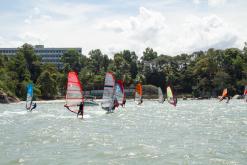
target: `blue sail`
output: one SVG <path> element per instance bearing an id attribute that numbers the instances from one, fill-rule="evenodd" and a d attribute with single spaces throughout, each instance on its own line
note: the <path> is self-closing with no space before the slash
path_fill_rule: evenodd
<path id="1" fill-rule="evenodd" d="M 33 96 L 33 86 L 30 82 L 27 86 L 27 92 L 26 105 L 26 109 L 29 110 L 31 109 Z"/>

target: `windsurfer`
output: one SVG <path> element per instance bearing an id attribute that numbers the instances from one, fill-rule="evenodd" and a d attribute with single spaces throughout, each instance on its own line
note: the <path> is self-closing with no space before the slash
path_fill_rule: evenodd
<path id="1" fill-rule="evenodd" d="M 116 110 L 114 109 L 119 106 L 117 99 L 115 97 L 112 109 L 112 111 Z"/>
<path id="2" fill-rule="evenodd" d="M 84 103 L 82 102 L 81 101 L 79 105 L 76 106 L 79 106 L 79 110 L 77 114 L 77 119 L 79 115 L 81 115 L 83 119 L 84 107 Z"/>
<path id="3" fill-rule="evenodd" d="M 229 103 L 230 99 L 230 96 L 226 96 L 227 100 L 226 103 Z"/>
<path id="4" fill-rule="evenodd" d="M 226 95 L 221 97 L 220 100 L 221 101 L 226 98 L 227 99 L 226 103 L 229 103 L 230 99 L 230 97 L 227 93 Z"/>
<path id="5" fill-rule="evenodd" d="M 141 96 L 139 103 L 137 104 L 140 105 L 143 103 L 143 100 Z"/>
<path id="6" fill-rule="evenodd" d="M 31 111 L 37 107 L 37 105 L 38 104 L 34 103 L 33 102 L 32 107 L 30 110 Z"/>
<path id="7" fill-rule="evenodd" d="M 122 104 L 121 103 L 122 107 L 125 107 L 126 99 L 127 98 L 124 98 Z"/>
<path id="8" fill-rule="evenodd" d="M 172 100 L 174 100 L 174 106 L 176 106 L 177 102 L 177 98 L 176 97 Z"/>

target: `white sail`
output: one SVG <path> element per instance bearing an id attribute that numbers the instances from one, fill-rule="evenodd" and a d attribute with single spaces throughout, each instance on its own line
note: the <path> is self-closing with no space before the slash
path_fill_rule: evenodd
<path id="1" fill-rule="evenodd" d="M 103 109 L 112 107 L 114 99 L 113 96 L 114 98 L 115 83 L 115 79 L 113 74 L 109 72 L 107 72 L 105 77 L 105 81 L 104 88 L 103 96 L 102 100 L 103 99 L 102 103 L 101 105 Z"/>
<path id="2" fill-rule="evenodd" d="M 158 99 L 160 103 L 163 103 L 164 101 L 164 99 L 162 91 L 160 87 L 158 89 Z"/>

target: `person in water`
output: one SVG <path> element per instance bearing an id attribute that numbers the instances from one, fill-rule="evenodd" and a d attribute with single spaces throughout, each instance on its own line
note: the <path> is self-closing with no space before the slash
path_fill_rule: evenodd
<path id="1" fill-rule="evenodd" d="M 80 104 L 76 106 L 79 106 L 79 110 L 77 114 L 77 119 L 79 115 L 81 115 L 83 119 L 84 109 L 84 103 L 82 102 L 80 102 Z"/>
<path id="2" fill-rule="evenodd" d="M 140 102 L 137 104 L 140 105 L 143 103 L 143 100 L 141 96 Z"/>
<path id="3" fill-rule="evenodd" d="M 175 107 L 177 103 L 177 98 L 176 97 L 175 98 L 171 99 L 171 101 L 172 99 L 171 104 L 173 104 Z"/>
<path id="4" fill-rule="evenodd" d="M 227 100 L 226 103 L 229 103 L 230 99 L 230 96 L 226 96 Z"/>
<path id="5" fill-rule="evenodd" d="M 125 107 L 126 99 L 127 98 L 124 98 L 123 103 L 120 105 L 123 107 Z"/>
<path id="6" fill-rule="evenodd" d="M 37 107 L 37 105 L 38 104 L 34 103 L 33 102 L 32 107 L 30 110 L 31 111 Z"/>
<path id="7" fill-rule="evenodd" d="M 220 98 L 220 102 L 221 101 L 226 98 L 227 99 L 226 103 L 229 103 L 230 99 L 230 97 L 227 93 L 227 95 Z"/>
<path id="8" fill-rule="evenodd" d="M 119 106 L 117 99 L 115 97 L 112 109 L 112 111 L 116 110 L 114 109 Z"/>

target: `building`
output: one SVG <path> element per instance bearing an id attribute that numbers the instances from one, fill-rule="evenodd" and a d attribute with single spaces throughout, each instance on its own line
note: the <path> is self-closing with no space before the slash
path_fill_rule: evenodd
<path id="1" fill-rule="evenodd" d="M 36 45 L 34 46 L 34 50 L 36 54 L 36 55 L 40 56 L 42 60 L 41 62 L 44 63 L 51 63 L 55 64 L 58 68 L 61 68 L 63 64 L 60 61 L 61 58 L 64 53 L 71 49 L 73 49 L 77 51 L 77 52 L 81 54 L 82 50 L 81 48 L 45 48 L 44 45 Z M 0 48 L 0 54 L 9 55 L 7 56 L 16 55 L 17 49 L 19 48 Z"/>

